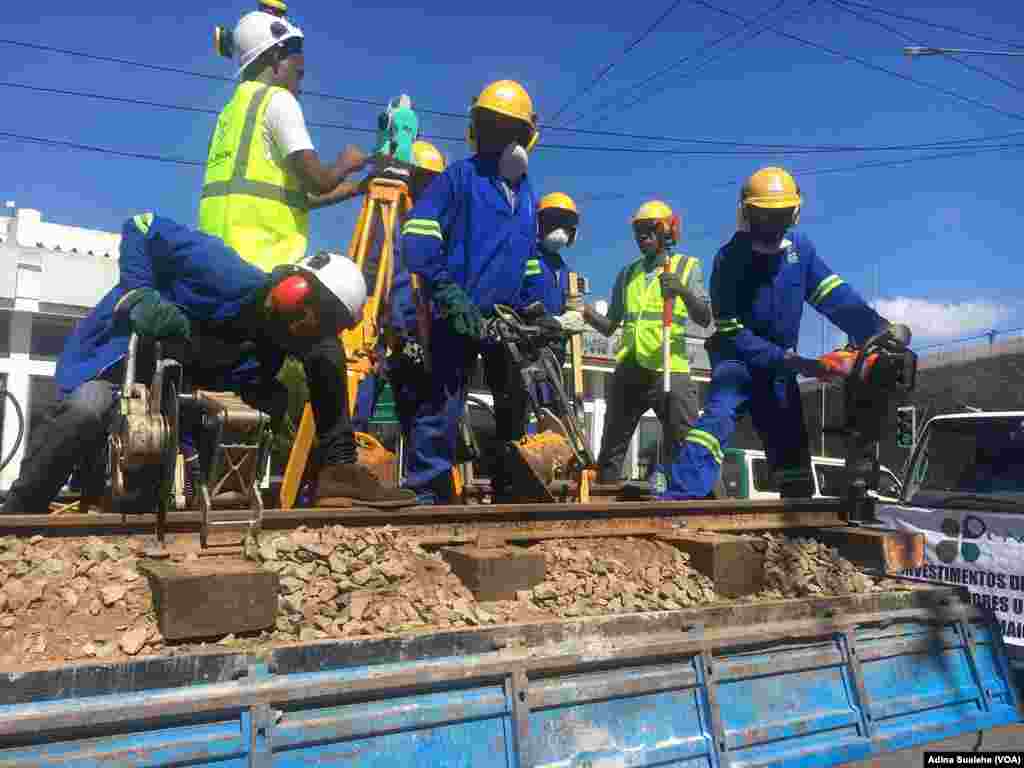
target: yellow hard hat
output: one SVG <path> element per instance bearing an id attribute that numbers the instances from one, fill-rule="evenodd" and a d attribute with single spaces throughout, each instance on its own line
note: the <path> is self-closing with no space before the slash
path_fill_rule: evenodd
<path id="1" fill-rule="evenodd" d="M 540 225 L 540 233 L 543 237 L 548 232 L 560 228 L 566 229 L 569 235 L 568 247 L 576 242 L 578 234 L 579 214 L 577 207 L 573 199 L 564 193 L 554 192 L 544 196 L 538 204 L 538 217 Z"/>
<path id="2" fill-rule="evenodd" d="M 567 194 L 556 192 L 543 196 L 538 206 L 538 211 L 542 211 L 548 209 L 559 209 L 569 211 L 578 216 L 578 210 L 574 201 Z"/>
<path id="3" fill-rule="evenodd" d="M 413 164 L 422 169 L 436 173 L 441 173 L 445 170 L 446 164 L 445 158 L 439 150 L 432 144 L 423 140 L 416 140 L 412 146 L 412 154 Z"/>
<path id="4" fill-rule="evenodd" d="M 740 197 L 742 205 L 768 209 L 799 208 L 802 202 L 798 185 L 790 173 L 779 167 L 767 167 L 759 170 L 749 177 L 743 186 Z"/>
<path id="5" fill-rule="evenodd" d="M 633 223 L 646 220 L 658 220 L 671 219 L 673 215 L 673 211 L 667 204 L 660 200 L 652 200 L 643 204 L 635 213 L 632 219 Z"/>
<path id="6" fill-rule="evenodd" d="M 750 226 L 745 212 L 747 207 L 773 210 L 792 209 L 792 217 L 789 226 L 795 226 L 799 221 L 802 203 L 799 187 L 791 174 L 781 167 L 769 166 L 757 171 L 747 179 L 741 190 L 737 214 L 738 229 L 745 230 Z"/>
<path id="7" fill-rule="evenodd" d="M 473 101 L 470 108 L 470 124 L 467 130 L 467 139 L 473 148 L 476 146 L 472 123 L 472 112 L 477 109 L 485 109 L 507 117 L 519 120 L 529 125 L 531 132 L 531 138 L 526 149 L 531 150 L 539 138 L 537 127 L 537 117 L 534 111 L 532 99 L 522 85 L 513 80 L 499 80 L 486 86 Z"/>

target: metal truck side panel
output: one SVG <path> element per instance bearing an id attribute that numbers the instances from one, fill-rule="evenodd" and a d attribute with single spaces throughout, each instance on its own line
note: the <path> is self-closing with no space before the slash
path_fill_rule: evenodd
<path id="1" fill-rule="evenodd" d="M 414 765 L 513 768 L 611 768 L 615 766 L 778 766 L 782 768 L 820 768 L 1020 721 L 1019 702 L 1009 681 L 1005 650 L 990 617 L 964 602 L 964 590 L 933 588 L 914 594 L 893 593 L 642 615 L 446 633 L 410 638 L 322 643 L 270 652 L 265 659 L 238 654 L 204 666 L 205 683 L 185 685 L 171 674 L 172 688 L 149 689 L 123 664 L 124 690 L 73 689 L 67 668 L 33 678 L 37 698 L 0 706 L 0 768 L 67 765 L 88 768 L 190 766 L 265 768 L 322 765 L 385 768 Z M 249 674 L 225 681 L 226 669 Z M 107 680 L 94 671 L 81 673 L 92 680 Z"/>

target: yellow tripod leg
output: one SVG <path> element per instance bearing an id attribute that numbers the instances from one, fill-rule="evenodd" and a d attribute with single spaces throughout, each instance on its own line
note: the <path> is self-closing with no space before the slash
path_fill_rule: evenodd
<path id="1" fill-rule="evenodd" d="M 348 355 L 347 372 L 348 401 L 350 413 L 354 411 L 359 383 L 370 373 L 369 353 L 376 344 L 379 331 L 379 312 L 389 293 L 394 271 L 394 230 L 399 210 L 405 213 L 412 208 L 406 185 L 392 180 L 376 180 L 371 183 L 358 219 L 348 254 L 361 270 L 365 268 L 372 227 L 379 210 L 382 233 L 381 251 L 376 277 L 364 310 L 364 320 L 355 328 L 339 335 Z M 281 509 L 292 509 L 307 465 L 315 433 L 315 424 L 311 406 L 307 402 L 294 440 L 284 475 L 280 496 Z"/>
<path id="2" fill-rule="evenodd" d="M 315 426 L 311 405 L 307 403 L 304 408 L 300 423 L 296 433 L 285 470 L 280 493 L 280 508 L 287 510 L 293 508 L 311 450 L 315 433 Z"/>

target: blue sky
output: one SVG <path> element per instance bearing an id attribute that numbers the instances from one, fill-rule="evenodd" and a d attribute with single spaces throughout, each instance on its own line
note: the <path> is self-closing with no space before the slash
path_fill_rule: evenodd
<path id="1" fill-rule="evenodd" d="M 517 79 L 530 90 L 543 123 L 610 61 L 619 62 L 604 81 L 573 104 L 563 117 L 583 114 L 571 127 L 647 135 L 765 144 L 870 146 L 903 145 L 1024 132 L 1024 94 L 942 58 L 905 59 L 902 38 L 856 18 L 827 0 L 790 0 L 769 18 L 787 32 L 1001 108 L 1013 116 L 971 105 L 808 47 L 768 31 L 693 73 L 701 57 L 638 90 L 633 84 L 741 26 L 735 19 L 685 0 L 624 59 L 621 50 L 670 5 L 669 0 L 635 6 L 588 2 L 496 4 L 484 15 L 480 3 L 444 2 L 429 8 L 385 0 L 291 3 L 291 16 L 307 33 L 305 89 L 378 102 L 407 91 L 417 107 L 462 114 L 482 85 L 499 78 Z M 738 182 L 762 164 L 781 164 L 795 171 L 805 196 L 802 224 L 829 265 L 894 317 L 911 322 L 921 343 L 1024 324 L 1020 298 L 1021 147 L 952 159 L 816 175 L 812 171 L 933 154 L 938 150 L 784 155 L 746 147 L 748 154 L 680 155 L 681 151 L 737 152 L 729 147 L 599 136 L 546 128 L 529 170 L 539 193 L 564 191 L 580 202 L 581 238 L 567 256 L 599 295 L 607 294 L 618 270 L 637 255 L 628 224 L 631 214 L 646 198 L 664 198 L 684 215 L 684 250 L 703 259 L 707 271 L 716 248 L 733 233 Z M 202 161 L 215 116 L 25 91 L 9 83 L 57 88 L 219 110 L 230 96 L 232 84 L 0 44 L 4 67 L 0 131 Z M 125 217 L 149 209 L 194 224 L 202 169 L 28 144 L 0 137 L 0 196 L 43 211 L 45 220 L 116 231 Z M 109 0 L 103 3 L 9 4 L 1 37 L 231 77 L 235 66 L 212 52 L 212 25 L 233 23 L 252 7 L 246 2 L 145 4 Z M 1024 11 L 1019 4 L 987 1 L 977 7 L 963 3 L 909 4 L 898 9 L 905 14 L 1024 45 Z M 379 107 L 303 95 L 307 120 L 373 127 Z M 313 213 L 313 247 L 346 247 L 358 209 L 356 202 Z M 1007 47 L 868 13 L 924 45 L 1003 50 Z M 349 142 L 370 148 L 373 134 L 313 127 L 314 142 L 328 161 Z M 1024 58 L 971 57 L 969 62 L 1024 87 Z M 466 120 L 421 114 L 422 133 L 461 138 Z M 822 351 L 821 322 L 808 310 L 800 349 L 808 354 Z M 748 18 L 779 3 L 709 0 L 715 5 Z M 451 161 L 469 153 L 464 141 L 434 141 Z M 743 32 L 712 51 L 720 56 L 745 37 Z M 596 147 L 603 151 L 555 149 L 551 144 Z M 828 334 L 826 347 L 841 342 L 839 334 Z M 1023 134 L 999 143 L 1024 144 Z"/>

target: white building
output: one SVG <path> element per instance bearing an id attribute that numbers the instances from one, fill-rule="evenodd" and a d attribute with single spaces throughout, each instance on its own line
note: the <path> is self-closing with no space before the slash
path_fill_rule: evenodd
<path id="1" fill-rule="evenodd" d="M 0 331 L 0 387 L 6 387 L 23 407 L 26 423 L 26 433 L 13 459 L 0 475 L 0 489 L 6 490 L 17 476 L 29 432 L 55 398 L 54 369 L 65 340 L 79 318 L 83 317 L 116 282 L 118 277 L 117 261 L 120 236 L 116 234 L 44 222 L 39 210 L 19 209 L 9 202 L 0 218 Z M 5 397 L 0 428 L 3 458 L 9 456 L 18 436 L 18 419 L 10 400 Z"/>
<path id="2" fill-rule="evenodd" d="M 13 458 L 0 475 L 0 490 L 7 490 L 17 476 L 30 432 L 55 399 L 56 389 L 53 378 L 56 362 L 68 334 L 118 279 L 119 234 L 44 222 L 39 211 L 8 204 L 0 217 L 0 341 L 0 388 L 6 387 L 23 407 L 26 424 L 25 434 Z M 608 378 L 614 368 L 618 334 L 609 340 L 593 331 L 584 336 L 584 393 L 587 434 L 595 457 L 599 449 L 606 409 L 605 396 Z M 627 475 L 642 477 L 660 439 L 660 426 L 650 410 L 641 421 L 627 459 Z M 0 410 L 1 460 L 9 455 L 18 437 L 18 418 L 8 398 Z M 690 346 L 693 373 L 702 404 L 708 378 L 708 363 L 701 336 L 695 336 Z"/>

